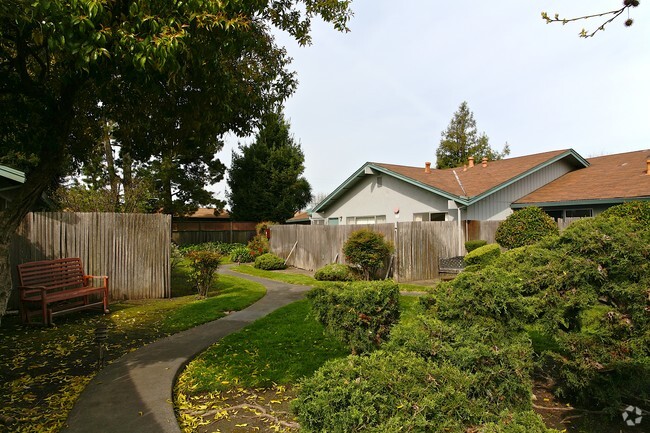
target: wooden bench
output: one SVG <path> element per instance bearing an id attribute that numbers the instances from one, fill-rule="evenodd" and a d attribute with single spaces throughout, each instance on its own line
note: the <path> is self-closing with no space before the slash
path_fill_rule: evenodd
<path id="1" fill-rule="evenodd" d="M 465 266 L 464 260 L 464 256 L 455 256 L 457 257 L 441 258 L 439 260 L 439 274 L 443 280 L 449 279 L 453 279 L 458 273 L 462 272 Z"/>
<path id="2" fill-rule="evenodd" d="M 83 309 L 94 308 L 100 308 L 108 314 L 108 276 L 100 276 L 84 275 L 81 258 L 64 258 L 61 259 L 31 262 L 18 265 L 20 306 L 21 318 L 24 323 L 31 324 L 34 317 L 40 317 L 42 325 L 53 325 L 53 316 Z"/>

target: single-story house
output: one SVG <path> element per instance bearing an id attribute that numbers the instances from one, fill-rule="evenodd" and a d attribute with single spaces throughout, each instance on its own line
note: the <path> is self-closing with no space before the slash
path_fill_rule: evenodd
<path id="1" fill-rule="evenodd" d="M 422 221 L 503 220 L 516 209 L 528 206 L 540 206 L 556 218 L 592 216 L 613 205 L 625 201 L 650 199 L 650 149 L 586 159 L 572 149 L 566 149 L 494 161 L 469 159 L 465 166 L 449 169 L 434 169 L 428 161 L 421 168 L 381 163 L 367 162 L 314 208 L 311 217 L 311 224 L 358 224 L 389 223 L 399 221 Z"/>

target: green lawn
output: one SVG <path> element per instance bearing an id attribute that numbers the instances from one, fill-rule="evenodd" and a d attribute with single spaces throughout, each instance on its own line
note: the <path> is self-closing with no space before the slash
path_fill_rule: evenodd
<path id="1" fill-rule="evenodd" d="M 105 316 L 93 311 L 85 311 L 62 316 L 56 322 L 56 327 L 28 327 L 21 325 L 17 316 L 4 317 L 0 329 L 0 432 L 54 432 L 59 431 L 77 397 L 96 372 L 98 352 L 93 333 L 98 326 L 106 326 L 108 330 L 107 350 L 106 357 L 108 362 L 160 338 L 224 316 L 224 311 L 241 310 L 264 296 L 265 288 L 260 284 L 241 278 L 220 275 L 208 298 L 199 300 L 187 284 L 186 268 L 182 267 L 172 276 L 172 293 L 178 298 L 112 303 L 110 314 Z"/>

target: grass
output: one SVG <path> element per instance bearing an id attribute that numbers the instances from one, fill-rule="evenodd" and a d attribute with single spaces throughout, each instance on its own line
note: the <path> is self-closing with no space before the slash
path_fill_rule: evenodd
<path id="1" fill-rule="evenodd" d="M 63 316 L 57 320 L 55 327 L 27 327 L 20 324 L 17 316 L 5 316 L 0 329 L 0 432 L 55 432 L 61 429 L 69 411 L 80 393 L 97 371 L 98 349 L 94 339 L 94 331 L 99 326 L 105 326 L 109 329 L 106 360 L 110 362 L 129 352 L 160 338 L 224 316 L 224 311 L 243 309 L 266 294 L 263 285 L 243 279 L 221 275 L 207 299 L 199 300 L 187 285 L 187 267 L 180 267 L 172 278 L 172 293 L 177 297 L 170 299 L 111 303 L 111 314 L 104 316 L 94 311 L 84 311 Z"/>
<path id="2" fill-rule="evenodd" d="M 263 270 L 255 268 L 251 265 L 238 265 L 231 268 L 232 271 L 238 272 L 257 277 L 270 279 L 291 284 L 313 286 L 323 283 L 310 276 L 305 275 Z"/>
<path id="3" fill-rule="evenodd" d="M 285 428 L 295 422 L 289 412 L 290 401 L 294 398 L 296 385 L 304 377 L 310 376 L 327 361 L 349 355 L 348 349 L 335 338 L 324 333 L 324 329 L 311 315 L 308 300 L 301 300 L 284 307 L 255 322 L 237 333 L 229 335 L 212 346 L 189 364 L 179 377 L 175 391 L 175 404 L 182 430 L 187 432 L 196 431 L 202 426 L 204 431 L 238 432 L 238 427 L 246 426 L 251 429 L 259 428 L 263 431 L 291 431 Z M 403 316 L 415 315 L 418 311 L 418 297 L 402 296 L 400 300 Z"/>
<path id="4" fill-rule="evenodd" d="M 348 355 L 346 349 L 339 341 L 324 335 L 322 326 L 310 316 L 308 301 L 302 300 L 284 307 L 255 322 L 239 332 L 226 337 L 203 353 L 190 363 L 179 379 L 178 384 L 178 392 L 187 393 L 225 391 L 233 386 L 249 388 L 268 387 L 274 384 L 285 385 L 294 383 L 301 378 L 311 374 L 327 360 Z"/>

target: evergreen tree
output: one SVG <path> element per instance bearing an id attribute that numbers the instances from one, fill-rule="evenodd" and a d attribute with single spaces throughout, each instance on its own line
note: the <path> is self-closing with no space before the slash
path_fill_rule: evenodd
<path id="1" fill-rule="evenodd" d="M 466 163 L 469 157 L 474 157 L 475 161 L 480 161 L 483 157 L 487 157 L 489 161 L 501 159 L 510 153 L 509 146 L 506 144 L 501 152 L 496 151 L 490 147 L 488 136 L 484 133 L 478 134 L 473 113 L 469 110 L 467 102 L 463 101 L 458 108 L 446 130 L 442 132 L 440 144 L 436 152 L 437 164 L 437 169 L 459 167 Z"/>
<path id="2" fill-rule="evenodd" d="M 310 185 L 302 175 L 304 171 L 304 155 L 299 145 L 290 133 L 290 126 L 281 112 L 275 112 L 266 116 L 254 142 L 248 146 L 240 145 L 240 154 L 233 152 L 232 164 L 229 173 L 228 185 L 230 190 L 227 194 L 233 219 L 238 220 L 284 222 L 306 206 L 312 198 Z"/>

